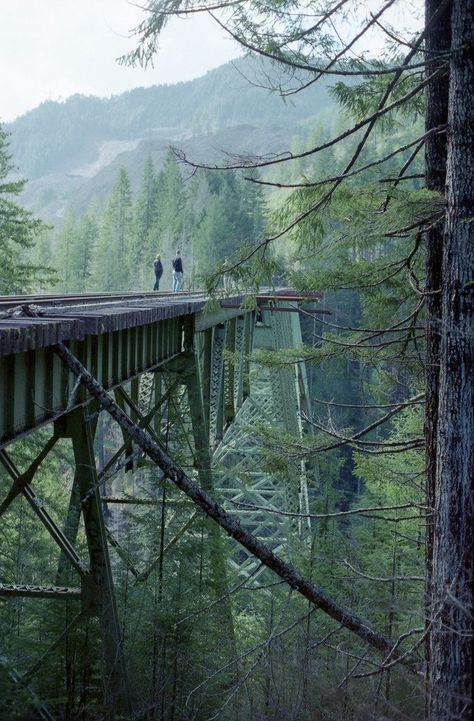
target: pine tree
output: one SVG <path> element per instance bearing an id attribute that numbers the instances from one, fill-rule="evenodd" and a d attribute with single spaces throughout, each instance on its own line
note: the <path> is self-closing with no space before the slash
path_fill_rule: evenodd
<path id="1" fill-rule="evenodd" d="M 137 275 L 135 279 L 140 289 L 151 289 L 153 281 L 153 260 L 159 251 L 154 234 L 157 223 L 158 188 L 153 163 L 149 156 L 144 167 L 142 181 L 138 197 L 134 207 L 133 231 L 134 235 L 133 246 L 131 250 L 131 261 Z"/>
<path id="2" fill-rule="evenodd" d="M 300 92 L 328 73 L 353 78 L 335 85 L 338 98 L 354 119 L 350 127 L 330 138 L 330 144 L 310 145 L 298 156 L 228 162 L 229 168 L 268 167 L 287 161 L 303 161 L 300 169 L 306 173 L 308 157 L 322 159 L 325 149 L 334 149 L 334 165 L 322 183 L 317 170 L 300 180 L 300 191 L 287 205 L 273 234 L 261 241 L 264 249 L 296 228 L 304 252 L 316 237 L 319 249 L 333 254 L 318 271 L 316 253 L 301 285 L 317 289 L 328 267 L 333 273 L 333 287 L 346 287 L 355 281 L 363 291 L 362 321 L 372 318 L 378 323 L 357 328 L 358 335 L 347 325 L 344 353 L 350 345 L 362 361 L 389 375 L 395 363 L 414 385 L 424 359 L 427 367 L 426 441 L 428 446 L 428 507 L 431 514 L 427 551 L 428 597 L 426 635 L 431 637 L 427 656 L 429 717 L 435 721 L 470 718 L 472 713 L 472 559 L 474 555 L 472 488 L 474 457 L 472 450 L 473 422 L 473 240 L 472 236 L 473 196 L 473 77 L 474 5 L 472 0 L 425 0 L 425 26 L 407 42 L 404 38 L 385 60 L 349 57 L 353 46 L 378 23 L 395 43 L 398 35 L 387 30 L 386 13 L 393 3 L 382 3 L 353 33 L 350 43 L 334 31 L 338 12 L 347 13 L 346 3 L 314 1 L 302 13 L 290 2 L 241 4 L 219 23 L 250 52 L 271 59 L 281 73 L 266 80 L 273 90 Z M 395 177 L 389 173 L 392 163 L 383 166 L 382 188 L 369 181 L 387 159 L 376 158 L 358 188 L 353 183 L 356 174 L 367 172 L 368 146 L 378 128 L 392 134 L 397 124 L 404 124 L 412 134 L 409 146 L 398 146 Z M 160 33 L 171 16 L 189 8 L 189 3 L 163 0 L 148 8 L 148 16 L 140 27 L 141 44 L 130 59 L 147 62 L 153 56 Z M 420 177 L 414 161 L 425 145 L 426 151 L 426 191 L 419 192 L 409 181 Z M 425 351 L 419 331 L 424 301 L 427 314 L 426 355 L 421 364 L 416 356 Z M 419 131 L 413 117 L 425 111 L 426 134 Z M 325 233 L 329 227 L 339 239 L 329 247 Z M 418 422 L 411 446 L 421 445 Z M 338 204 L 346 213 L 332 213 Z M 427 260 L 423 277 L 423 253 Z"/>
<path id="3" fill-rule="evenodd" d="M 72 212 L 68 210 L 63 224 L 56 238 L 58 271 L 60 275 L 60 287 L 61 291 L 68 293 L 72 292 L 74 283 L 72 265 L 72 247 L 75 241 L 76 229 L 76 222 Z"/>
<path id="4" fill-rule="evenodd" d="M 99 228 L 97 212 L 94 206 L 88 213 L 80 218 L 77 224 L 73 238 L 73 242 L 71 250 L 71 265 L 72 285 L 75 292 L 85 292 L 89 289 L 92 270 L 93 257 L 98 238 Z"/>
<path id="5" fill-rule="evenodd" d="M 112 193 L 107 202 L 106 208 L 101 220 L 96 249 L 92 266 L 91 281 L 92 286 L 95 290 L 102 291 L 135 290 L 137 284 L 134 277 L 133 258 L 133 221 L 131 188 L 127 170 L 123 167 L 119 171 Z"/>
<path id="6" fill-rule="evenodd" d="M 200 186 L 197 191 L 201 196 L 201 211 L 195 219 L 196 256 L 198 268 L 201 275 L 215 272 L 221 262 L 238 254 L 243 248 L 254 244 L 261 236 L 266 220 L 265 200 L 261 186 L 243 181 L 235 172 L 219 175 L 209 172 L 201 175 Z M 255 172 L 254 177 L 258 176 Z"/>
<path id="7" fill-rule="evenodd" d="M 14 170 L 8 150 L 8 135 L 0 124 L 0 254 L 1 258 L 0 279 L 0 294 L 15 294 L 24 293 L 38 287 L 42 287 L 53 281 L 54 273 L 50 267 L 31 264 L 30 253 L 45 226 L 41 220 L 35 219 L 30 212 L 20 207 L 16 202 L 17 197 L 22 193 L 26 180 L 11 180 L 11 175 Z"/>
<path id="8" fill-rule="evenodd" d="M 179 168 L 173 153 L 169 151 L 166 158 L 164 166 L 155 178 L 156 210 L 156 216 L 149 233 L 151 241 L 154 245 L 154 254 L 161 253 L 164 267 L 162 286 L 165 290 L 170 287 L 171 271 L 171 259 L 174 255 L 176 249 L 180 249 L 183 259 L 185 283 L 190 274 L 190 255 L 192 251 L 192 240 L 189 234 L 189 227 L 186 216 L 187 194 Z"/>
<path id="9" fill-rule="evenodd" d="M 242 218 L 239 224 L 240 233 L 243 241 L 251 245 L 255 245 L 264 233 L 267 220 L 267 209 L 265 196 L 262 185 L 257 183 L 261 176 L 258 171 L 250 172 L 249 176 L 254 182 L 250 182 L 239 177 L 238 190 L 240 201 L 240 213 Z"/>

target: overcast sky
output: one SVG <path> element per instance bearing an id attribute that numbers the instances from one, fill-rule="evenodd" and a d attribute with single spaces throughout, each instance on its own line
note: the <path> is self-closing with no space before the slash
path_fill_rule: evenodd
<path id="1" fill-rule="evenodd" d="M 128 0 L 0 0 L 1 15 L 0 34 L 0 121 L 9 121 L 47 99 L 63 99 L 75 93 L 106 96 L 139 86 L 192 79 L 237 56 L 239 51 L 235 43 L 224 36 L 221 30 L 204 17 L 171 21 L 162 38 L 154 69 L 125 68 L 116 64 L 116 58 L 134 47 L 129 33 L 145 15 Z"/>
<path id="2" fill-rule="evenodd" d="M 126 68 L 118 65 L 116 58 L 136 47 L 131 32 L 145 16 L 137 6 L 141 0 L 0 0 L 0 121 L 9 121 L 47 99 L 63 99 L 75 93 L 109 96 L 138 86 L 162 83 L 173 83 L 198 77 L 210 69 L 239 56 L 240 51 L 236 43 L 208 18 L 195 15 L 186 20 L 174 19 L 168 25 L 160 41 L 160 49 L 155 59 L 155 68 Z M 422 0 L 405 0 L 394 5 L 384 18 L 413 33 L 417 24 L 412 12 L 413 5 L 422 17 Z M 366 0 L 359 7 L 356 25 L 368 19 L 370 12 L 379 8 L 383 0 Z M 379 53 L 387 36 L 379 37 L 370 34 L 363 40 L 372 53 Z M 342 34 L 351 37 L 355 27 L 352 21 L 339 28 Z"/>

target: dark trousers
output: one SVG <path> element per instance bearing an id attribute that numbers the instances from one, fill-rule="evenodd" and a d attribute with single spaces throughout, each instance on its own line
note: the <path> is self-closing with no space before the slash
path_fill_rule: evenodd
<path id="1" fill-rule="evenodd" d="M 159 291 L 159 287 L 161 276 L 155 276 L 155 283 L 153 289 L 155 291 Z"/>

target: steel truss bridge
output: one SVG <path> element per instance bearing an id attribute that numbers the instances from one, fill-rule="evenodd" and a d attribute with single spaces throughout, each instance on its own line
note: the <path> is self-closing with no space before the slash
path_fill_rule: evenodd
<path id="1" fill-rule="evenodd" d="M 7 649 L 0 647 L 0 662 L 13 683 L 21 686 L 41 720 L 55 718 L 39 697 L 38 684 L 46 660 L 61 649 L 71 631 L 89 619 L 97 619 L 103 657 L 105 705 L 126 716 L 131 702 L 113 577 L 119 564 L 124 564 L 137 581 L 145 580 L 162 564 L 163 554 L 193 531 L 198 514 L 191 502 L 168 496 L 170 507 L 182 505 L 180 513 L 164 515 L 165 487 L 163 475 L 146 460 L 127 434 L 107 427 L 98 404 L 63 363 L 54 348 L 62 342 L 140 428 L 146 429 L 158 444 L 177 456 L 210 494 L 216 494 L 231 512 L 241 516 L 243 524 L 277 551 L 285 541 L 289 521 L 262 515 L 261 508 L 308 511 L 307 475 L 311 472 L 302 462 L 274 475 L 265 470 L 265 454 L 252 431 L 264 424 L 296 438 L 310 432 L 302 420 L 310 408 L 305 363 L 297 362 L 257 369 L 250 356 L 255 349 L 294 349 L 302 345 L 299 308 L 318 314 L 319 294 L 301 294 L 288 290 L 261 294 L 247 308 L 239 296 L 208 301 L 202 294 L 160 293 L 0 298 L 0 532 L 21 496 L 53 541 L 50 559 L 39 558 L 29 579 L 3 561 L 15 551 L 6 547 L 0 561 L 0 609 L 4 612 L 20 598 L 33 605 L 37 599 L 75 602 L 77 611 L 65 627 L 57 628 L 34 658 L 21 659 L 10 638 Z M 61 439 L 68 439 L 72 451 L 64 518 L 59 519 L 34 488 L 41 468 Z M 140 566 L 119 540 L 132 521 L 126 511 L 143 507 L 155 515 L 163 530 L 160 554 Z M 227 573 L 243 577 L 260 572 L 254 557 L 241 550 L 225 553 L 219 529 L 212 524 L 205 527 L 216 578 L 216 593 L 225 592 Z M 302 537 L 309 528 L 301 523 L 296 529 Z M 82 532 L 87 553 L 77 547 Z M 13 534 L 4 532 L 2 544 Z M 36 455 L 31 456 L 31 438 Z"/>

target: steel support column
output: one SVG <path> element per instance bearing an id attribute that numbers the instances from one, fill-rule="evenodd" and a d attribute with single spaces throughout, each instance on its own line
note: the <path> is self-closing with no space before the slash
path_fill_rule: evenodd
<path id="1" fill-rule="evenodd" d="M 247 328 L 246 317 L 237 317 L 235 327 L 235 338 L 234 351 L 235 365 L 234 402 L 234 406 L 236 410 L 240 409 L 244 399 L 244 385 L 246 365 L 245 349 L 246 343 L 246 332 Z"/>
<path id="2" fill-rule="evenodd" d="M 226 353 L 224 357 L 224 420 L 226 426 L 232 422 L 235 417 L 235 348 L 236 326 L 236 318 L 227 322 L 227 330 L 225 344 Z"/>
<path id="3" fill-rule="evenodd" d="M 183 355 L 181 366 L 182 370 L 181 378 L 187 389 L 190 416 L 194 442 L 194 461 L 201 486 L 206 492 L 213 493 L 214 487 L 212 475 L 210 441 L 205 418 L 205 405 L 203 399 L 203 387 L 198 356 L 193 348 L 188 348 Z M 222 539 L 219 527 L 208 519 L 203 519 L 209 540 L 209 551 L 212 559 L 213 575 L 213 582 L 217 597 L 225 596 L 228 589 L 227 578 L 227 573 Z M 233 620 L 230 599 L 224 598 L 222 602 L 223 614 L 223 620 L 227 627 L 227 633 L 231 641 L 235 640 Z"/>
<path id="4" fill-rule="evenodd" d="M 208 436 L 210 437 L 210 418 L 211 396 L 212 359 L 213 345 L 213 329 L 209 328 L 199 334 L 200 343 L 201 373 L 201 380 L 203 404 L 205 423 Z"/>
<path id="5" fill-rule="evenodd" d="M 223 379 L 224 371 L 224 352 L 226 336 L 226 327 L 223 323 L 214 327 L 211 369 L 210 394 L 210 437 L 211 445 L 214 446 L 222 439 L 223 433 L 224 405 L 223 391 L 224 387 Z"/>
<path id="6" fill-rule="evenodd" d="M 126 667 L 122 645 L 122 639 L 117 610 L 104 521 L 99 490 L 99 481 L 96 469 L 92 435 L 86 412 L 81 408 L 66 416 L 61 428 L 63 436 L 71 438 L 76 466 L 76 480 L 78 484 L 82 502 L 82 510 L 90 560 L 91 575 L 90 582 L 84 590 L 83 608 L 91 614 L 99 617 L 101 631 L 105 670 L 105 698 L 108 717 L 112 719 L 130 712 L 131 708 L 130 703 Z"/>

